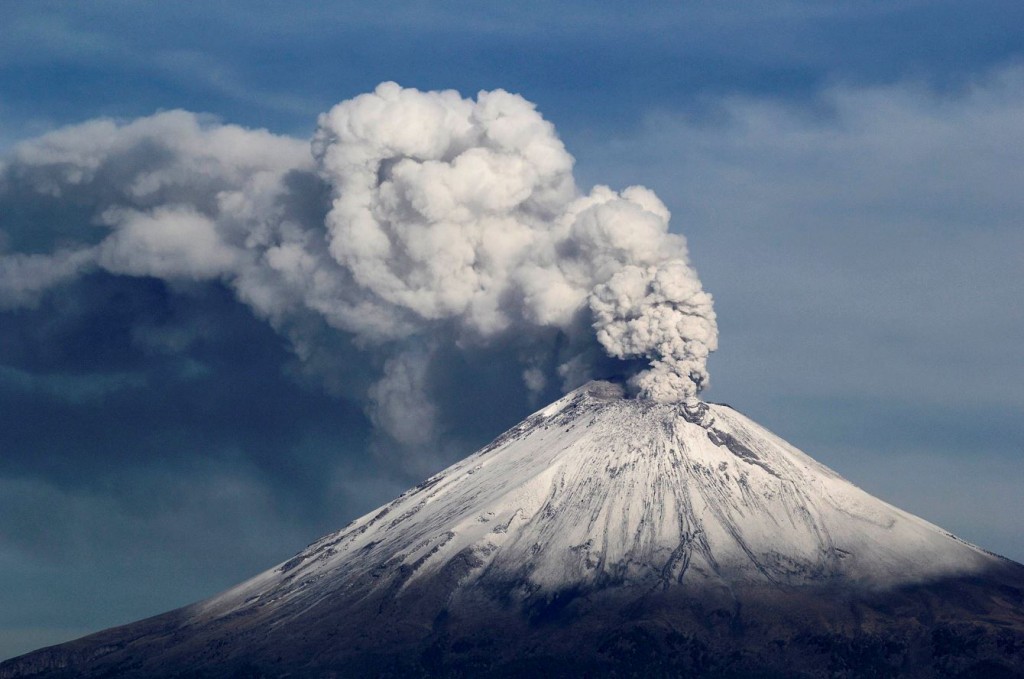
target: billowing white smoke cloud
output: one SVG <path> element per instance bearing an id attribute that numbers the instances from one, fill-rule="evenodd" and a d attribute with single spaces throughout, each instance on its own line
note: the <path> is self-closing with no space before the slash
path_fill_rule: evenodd
<path id="1" fill-rule="evenodd" d="M 590 377 L 606 377 L 610 357 L 639 397 L 671 402 L 691 397 L 707 384 L 706 358 L 718 341 L 712 302 L 689 263 L 684 238 L 668 232 L 669 212 L 652 191 L 636 186 L 617 192 L 601 185 L 583 195 L 572 178 L 573 161 L 550 124 L 523 98 L 497 89 L 466 100 L 454 91 L 423 92 L 384 82 L 375 91 L 341 103 L 322 116 L 312 144 L 255 130 L 216 124 L 184 112 L 163 113 L 126 124 L 96 121 L 60 130 L 19 146 L 3 169 L 0 198 L 32 194 L 37 202 L 76 205 L 87 212 L 92 225 L 84 243 L 43 254 L 14 253 L 0 256 L 0 308 L 31 304 L 47 289 L 89 269 L 166 279 L 219 280 L 231 286 L 241 300 L 291 338 L 301 356 L 306 340 L 296 319 L 313 314 L 379 358 L 383 377 L 367 393 L 371 417 L 398 440 L 414 442 L 430 434 L 432 411 L 426 394 L 432 347 L 442 341 L 475 348 L 511 336 L 520 344 L 521 373 L 529 389 L 538 391 L 556 377 L 567 389 Z"/>
<path id="2" fill-rule="evenodd" d="M 385 83 L 372 93 L 342 103 L 323 116 L 313 146 L 321 174 L 332 185 L 334 200 L 327 218 L 329 249 L 334 259 L 385 304 L 412 312 L 421 323 L 453 318 L 460 328 L 485 337 L 521 326 L 553 326 L 567 330 L 582 307 L 592 307 L 597 338 L 613 358 L 649 358 L 653 368 L 632 378 L 641 396 L 670 402 L 693 395 L 707 382 L 706 359 L 718 341 L 711 301 L 688 262 L 684 239 L 668 233 L 669 211 L 651 191 L 633 186 L 619 194 L 603 186 L 581 197 L 572 178 L 572 160 L 550 125 L 521 97 L 500 91 L 482 93 L 473 102 L 451 91 L 422 93 Z"/>
<path id="3" fill-rule="evenodd" d="M 695 272 L 678 258 L 658 267 L 627 266 L 594 289 L 590 303 L 594 314 L 598 340 L 610 355 L 620 358 L 643 356 L 651 361 L 651 367 L 632 377 L 630 381 L 635 390 L 653 400 L 666 402 L 693 395 L 708 382 L 706 363 L 708 354 L 717 347 L 717 331 L 711 296 L 703 290 Z"/>
<path id="4" fill-rule="evenodd" d="M 431 442 L 438 436 L 435 427 L 435 409 L 427 394 L 426 381 L 430 355 L 425 351 L 406 351 L 388 359 L 384 365 L 384 375 L 369 388 L 370 405 L 369 414 L 375 425 L 386 431 L 399 443 L 410 446 L 423 445 Z"/>

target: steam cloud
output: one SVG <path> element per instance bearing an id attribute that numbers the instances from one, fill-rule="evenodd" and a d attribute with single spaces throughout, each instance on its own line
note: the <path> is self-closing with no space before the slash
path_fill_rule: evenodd
<path id="1" fill-rule="evenodd" d="M 32 305 L 48 290 L 93 270 L 176 281 L 219 281 L 230 286 L 241 301 L 287 336 L 300 357 L 311 361 L 318 350 L 312 317 L 344 334 L 379 360 L 378 380 L 366 390 L 367 409 L 374 421 L 401 442 L 413 443 L 433 436 L 427 370 L 440 347 L 471 348 L 513 342 L 526 387 L 538 392 L 555 379 L 566 390 L 594 377 L 624 377 L 637 396 L 667 403 L 694 397 L 707 383 L 706 359 L 718 342 L 713 304 L 690 264 L 684 237 L 668 232 L 669 211 L 651 191 L 637 185 L 618 192 L 600 185 L 584 195 L 573 182 L 573 161 L 550 124 L 523 98 L 497 89 L 466 100 L 454 91 L 422 92 L 386 83 L 323 114 L 311 144 L 259 130 L 220 124 L 177 110 L 121 124 L 104 119 L 62 129 L 16 147 L 1 171 L 0 199 L 30 200 L 38 214 L 64 214 L 68 205 L 84 210 L 88 221 L 75 232 L 76 244 L 54 237 L 49 247 L 0 255 L 0 309 Z"/>

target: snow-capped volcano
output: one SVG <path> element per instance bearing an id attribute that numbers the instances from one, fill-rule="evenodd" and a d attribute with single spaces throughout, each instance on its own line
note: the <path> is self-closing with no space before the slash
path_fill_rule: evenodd
<path id="1" fill-rule="evenodd" d="M 320 582 L 343 578 L 348 585 L 367 574 L 377 587 L 391 588 L 398 597 L 414 583 L 437 575 L 457 560 L 463 567 L 460 588 L 515 582 L 524 595 L 622 583 L 631 585 L 802 584 L 840 579 L 853 585 L 890 586 L 979 571 L 1000 560 L 939 528 L 876 499 L 727 406 L 694 402 L 691 406 L 625 399 L 612 383 L 591 383 L 529 417 L 490 445 L 333 534 L 326 536 L 290 561 L 207 603 L 204 611 L 217 616 L 267 597 L 266 607 L 284 606 L 320 594 Z"/>
<path id="2" fill-rule="evenodd" d="M 747 671 L 753 667 L 813 675 L 853 648 L 887 668 L 930 677 L 939 633 L 974 644 L 947 663 L 958 672 L 988 661 L 1019 670 L 1024 653 L 1024 567 L 984 551 L 864 492 L 728 406 L 692 401 L 679 405 L 624 398 L 617 385 L 595 381 L 540 410 L 481 450 L 261 575 L 206 602 L 11 661 L 0 668 L 1 677 L 26 676 L 33 668 L 62 666 L 78 676 L 110 672 L 148 676 L 193 671 L 217 677 L 250 666 L 268 674 L 502 672 L 516 674 L 536 668 L 564 667 L 568 672 L 639 668 L 702 672 Z"/>

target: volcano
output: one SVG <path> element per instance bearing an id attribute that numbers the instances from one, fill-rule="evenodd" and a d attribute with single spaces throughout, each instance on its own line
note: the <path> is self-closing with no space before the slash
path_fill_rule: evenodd
<path id="1" fill-rule="evenodd" d="M 728 406 L 695 401 L 673 404 L 626 398 L 614 383 L 592 382 L 529 417 L 477 452 L 265 573 L 211 599 L 165 614 L 15 658 L 0 666 L 0 677 L 329 676 L 664 676 L 1024 676 L 1024 567 L 959 539 L 936 526 L 873 497 Z"/>

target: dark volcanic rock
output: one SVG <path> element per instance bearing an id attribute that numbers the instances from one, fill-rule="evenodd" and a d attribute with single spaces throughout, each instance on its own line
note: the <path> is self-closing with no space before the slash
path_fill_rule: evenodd
<path id="1" fill-rule="evenodd" d="M 723 593 L 688 592 L 685 588 L 625 594 L 620 588 L 559 593 L 508 604 L 506 591 L 456 594 L 457 579 L 443 576 L 397 601 L 376 597 L 354 603 L 339 597 L 298 618 L 257 610 L 235 617 L 198 622 L 191 607 L 24 656 L 0 665 L 0 678 L 35 676 L 64 677 L 490 676 L 495 677 L 549 676 L 866 677 L 1024 677 L 1024 622 L 1019 601 L 1024 590 L 1024 568 L 1008 566 L 1005 570 L 879 593 L 805 588 L 741 593 L 738 603 Z"/>

